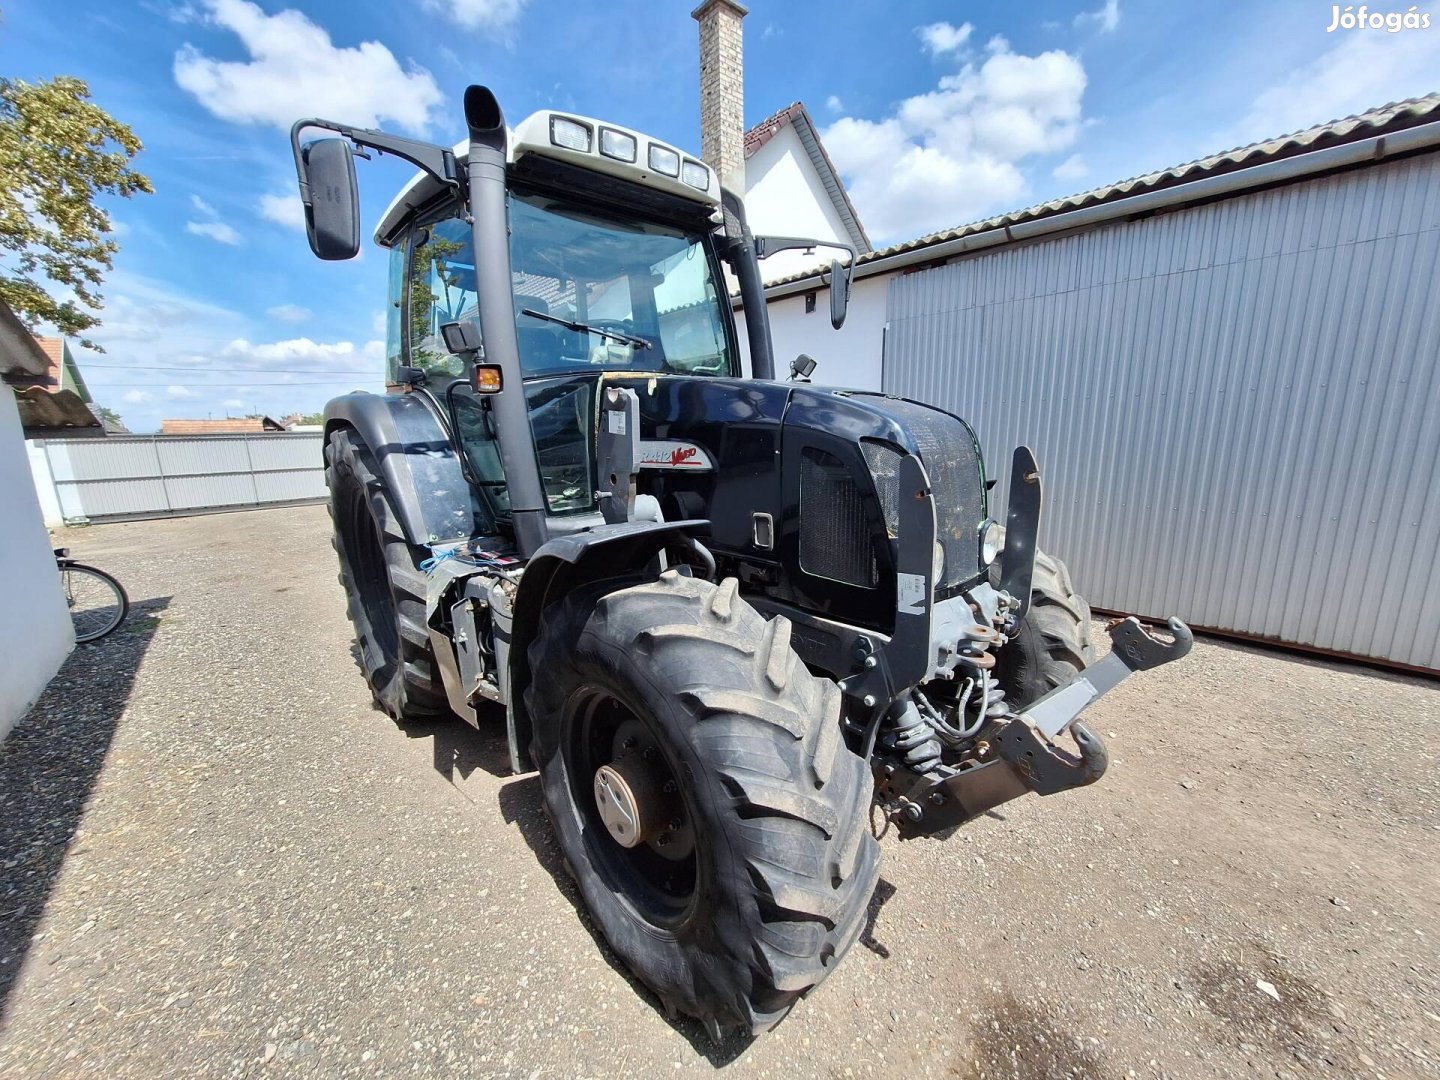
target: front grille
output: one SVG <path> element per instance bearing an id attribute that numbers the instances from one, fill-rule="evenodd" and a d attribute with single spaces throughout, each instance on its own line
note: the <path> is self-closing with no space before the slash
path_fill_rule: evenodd
<path id="1" fill-rule="evenodd" d="M 869 539 L 861 493 L 852 475 L 838 458 L 812 446 L 802 449 L 800 467 L 800 564 L 805 573 L 871 589 L 879 582 L 874 551 Z"/>
<path id="2" fill-rule="evenodd" d="M 931 483 L 936 504 L 937 538 L 944 551 L 944 570 L 936 589 L 951 589 L 980 572 L 978 528 L 985 515 L 985 501 L 980 464 L 972 434 L 966 425 L 948 414 L 921 404 L 866 394 L 912 435 Z M 896 536 L 898 516 L 898 484 L 899 450 L 886 443 L 866 440 L 862 448 L 873 475 L 890 534 Z"/>

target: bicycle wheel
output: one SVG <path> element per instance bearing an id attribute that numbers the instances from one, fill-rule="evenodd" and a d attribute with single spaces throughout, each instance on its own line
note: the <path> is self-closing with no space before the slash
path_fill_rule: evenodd
<path id="1" fill-rule="evenodd" d="M 74 626 L 76 643 L 94 642 L 115 630 L 127 615 L 129 604 L 128 597 L 119 582 L 103 571 L 79 563 L 66 563 L 59 566 L 64 593 Z"/>

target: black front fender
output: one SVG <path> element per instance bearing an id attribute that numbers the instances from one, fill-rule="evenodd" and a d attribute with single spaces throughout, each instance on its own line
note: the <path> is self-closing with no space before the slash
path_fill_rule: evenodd
<path id="1" fill-rule="evenodd" d="M 375 458 L 408 541 L 418 547 L 437 541 L 495 534 L 497 527 L 466 479 L 454 446 L 430 405 L 418 394 L 375 394 L 356 392 L 329 401 L 324 412 L 326 437 L 339 426 L 354 429 Z"/>
<path id="2" fill-rule="evenodd" d="M 710 523 L 704 519 L 669 522 L 629 522 L 603 526 L 547 541 L 526 564 L 513 605 L 513 625 L 508 657 L 509 685 L 507 704 L 507 732 L 512 769 L 518 773 L 533 769 L 529 751 L 533 728 L 524 699 L 532 676 L 527 652 L 538 631 L 545 610 L 578 587 L 591 582 L 641 570 L 658 552 L 678 539 L 708 532 Z"/>

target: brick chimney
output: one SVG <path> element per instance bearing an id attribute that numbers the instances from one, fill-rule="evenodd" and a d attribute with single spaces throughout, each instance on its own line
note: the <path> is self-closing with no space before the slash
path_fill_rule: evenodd
<path id="1" fill-rule="evenodd" d="M 723 185 L 742 193 L 744 188 L 743 45 L 742 21 L 749 9 L 734 0 L 704 0 L 691 14 L 699 22 L 701 131 L 703 157 L 717 172 Z"/>

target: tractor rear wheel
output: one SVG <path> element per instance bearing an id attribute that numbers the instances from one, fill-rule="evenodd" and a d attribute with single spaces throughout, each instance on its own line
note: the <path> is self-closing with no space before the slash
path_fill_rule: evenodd
<path id="1" fill-rule="evenodd" d="M 1053 689 L 1069 681 L 1095 660 L 1090 607 L 1075 590 L 1067 566 L 1060 560 L 1037 550 L 1032 583 L 1031 606 L 1023 618 L 1018 633 L 998 652 L 995 674 L 1012 707 L 1018 712 Z"/>
<path id="2" fill-rule="evenodd" d="M 870 769 L 843 741 L 838 687 L 811 675 L 790 647 L 790 622 L 782 617 L 768 622 L 739 596 L 734 578 L 718 586 L 670 571 L 653 581 L 629 587 L 614 582 L 579 590 L 548 612 L 529 656 L 534 678 L 527 696 L 546 807 L 570 871 L 612 948 L 670 1011 L 698 1017 L 718 1040 L 723 1028 L 757 1032 L 775 1026 L 799 999 L 829 974 L 859 934 L 878 873 L 878 847 L 867 826 L 873 788 Z"/>
<path id="3" fill-rule="evenodd" d="M 448 706 L 426 627 L 426 574 L 419 568 L 429 551 L 408 543 L 372 453 L 355 431 L 342 427 L 331 434 L 325 446 L 326 477 L 333 528 L 332 542 L 340 562 L 339 580 L 345 591 L 348 614 L 354 627 L 359 651 L 358 661 L 377 703 L 399 723 L 448 715 Z"/>

